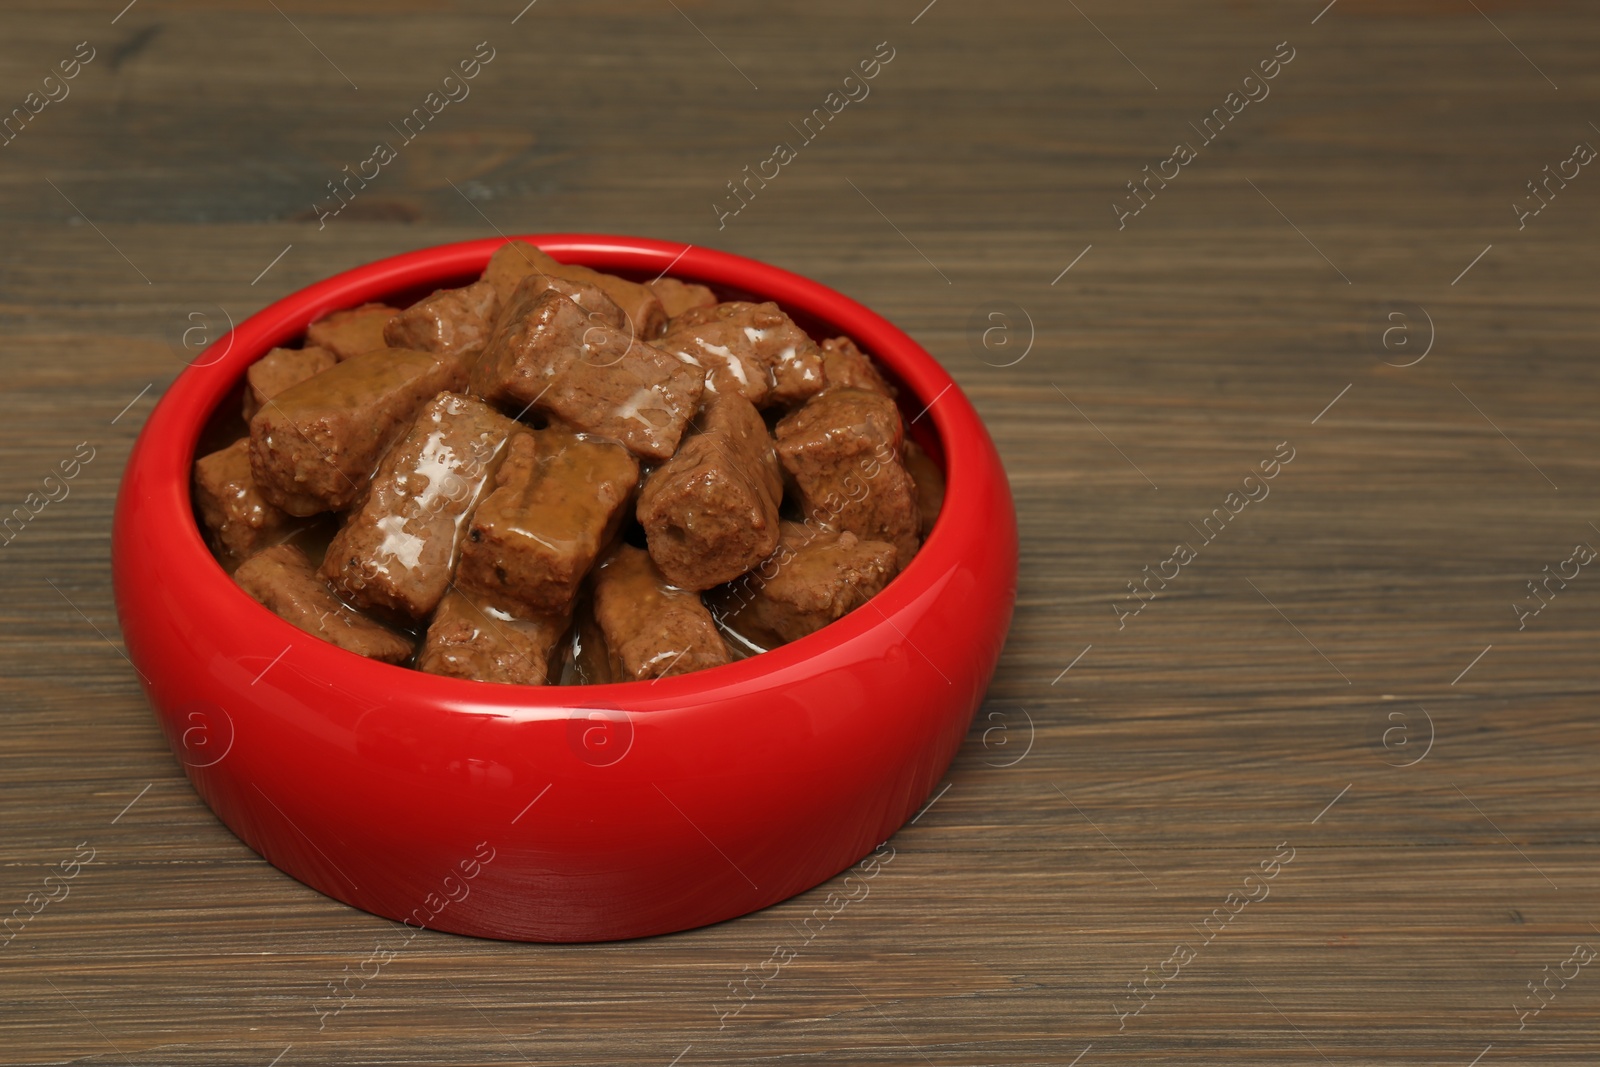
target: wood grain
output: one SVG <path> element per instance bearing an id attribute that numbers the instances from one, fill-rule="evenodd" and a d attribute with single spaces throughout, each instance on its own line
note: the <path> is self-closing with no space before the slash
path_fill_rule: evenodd
<path id="1" fill-rule="evenodd" d="M 1536 1016 L 1528 987 L 1600 937 L 1600 730 L 1594 717 L 1600 579 L 1585 569 L 1521 630 L 1511 605 L 1579 542 L 1600 543 L 1600 365 L 1593 359 L 1600 175 L 1585 167 L 1521 230 L 1511 205 L 1580 141 L 1600 144 L 1600 20 L 1579 0 L 1118 4 L 945 0 L 876 5 L 617 0 L 488 3 L 216 2 L 11 3 L 0 48 L 0 107 L 11 108 L 83 39 L 97 58 L 0 153 L 0 514 L 20 504 L 81 441 L 96 458 L 0 552 L 0 903 L 8 914 L 83 842 L 96 858 L 0 952 L 0 1062 L 18 1063 L 1080 1064 L 1591 1064 L 1600 1059 L 1600 971 L 1581 969 Z M 628 944 L 552 948 L 423 934 L 319 1031 L 320 997 L 394 928 L 306 890 L 246 850 L 199 803 L 161 739 L 118 641 L 106 557 L 119 469 L 151 403 L 182 368 L 176 340 L 197 313 L 214 327 L 325 275 L 387 254 L 496 231 L 596 230 L 680 239 L 763 258 L 842 289 L 899 322 L 948 366 L 986 418 L 1007 464 L 1022 526 L 1022 596 L 1000 673 L 937 802 L 894 838 L 895 861 L 809 941 L 800 927 L 831 887 L 712 929 Z M 496 59 L 343 213 L 319 230 L 311 204 L 482 40 Z M 1296 56 L 1123 230 L 1109 206 L 1285 40 Z M 884 40 L 895 59 L 723 229 L 712 205 Z M 1284 441 L 1295 457 L 1208 545 L 1192 529 Z M 1159 596 L 1120 623 L 1113 605 L 1184 541 L 1199 549 Z M 721 1029 L 730 990 L 782 944 L 799 954 Z M 1247 906 L 1226 903 L 1285 841 L 1295 855 Z M 1129 984 L 1160 973 L 1180 944 L 1193 954 L 1135 1016 Z M 1205 918 L 1240 908 L 1207 943 Z"/>

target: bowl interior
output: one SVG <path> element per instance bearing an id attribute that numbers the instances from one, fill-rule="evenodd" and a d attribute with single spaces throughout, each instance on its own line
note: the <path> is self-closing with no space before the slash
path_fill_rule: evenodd
<path id="1" fill-rule="evenodd" d="M 482 267 L 468 270 L 444 270 L 431 276 L 428 284 L 400 283 L 387 288 L 366 289 L 360 299 L 323 304 L 296 327 L 294 323 L 259 340 L 235 362 L 230 362 L 231 381 L 200 427 L 187 465 L 192 466 L 194 459 L 224 447 L 249 431 L 241 411 L 247 368 L 273 347 L 299 347 L 306 326 L 329 312 L 365 302 L 381 302 L 404 308 L 437 290 L 463 286 L 479 279 Z M 811 310 L 753 289 L 696 274 L 693 270 L 676 267 L 664 273 L 596 263 L 591 256 L 555 245 L 547 249 L 558 260 L 592 266 L 642 283 L 666 273 L 681 280 L 708 285 L 721 301 L 746 300 L 757 302 L 773 299 L 816 342 L 852 331 Z M 865 340 L 855 338 L 883 375 L 895 388 L 907 436 L 922 448 L 948 479 L 945 444 L 936 418 L 926 417 L 936 396 L 923 396 L 889 359 L 884 359 Z M 616 682 L 604 686 L 560 687 L 590 690 L 646 686 L 647 682 Z M 204 529 L 190 491 L 188 508 L 197 533 L 204 542 Z M 743 660 L 684 676 L 697 678 L 729 670 Z M 810 641 L 840 625 L 841 619 L 801 640 Z M 939 535 L 937 521 L 918 555 Z M 493 684 L 448 679 L 457 684 L 473 686 Z M 208 359 L 203 353 L 193 369 L 205 368 Z M 224 567 L 208 550 L 212 565 L 222 571 Z M 231 345 L 230 337 L 217 340 L 216 347 Z M 904 570 L 889 583 L 891 587 L 904 575 Z"/>

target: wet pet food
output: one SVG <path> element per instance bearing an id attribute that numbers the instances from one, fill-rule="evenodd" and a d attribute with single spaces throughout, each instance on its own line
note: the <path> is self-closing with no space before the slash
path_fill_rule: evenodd
<path id="1" fill-rule="evenodd" d="M 511 241 L 494 254 L 481 280 L 400 307 L 370 303 L 311 322 L 299 346 L 273 349 L 248 370 L 239 411 L 248 425 L 194 462 L 192 499 L 214 552 L 242 589 L 292 625 L 359 655 L 450 677 L 521 685 L 590 684 L 659 678 L 725 664 L 804 637 L 866 603 L 909 563 L 933 525 L 944 493 L 941 467 L 908 437 L 893 386 L 849 337 L 813 339 L 774 302 L 720 301 L 712 288 L 666 276 L 644 284 L 556 260 L 529 243 Z"/>

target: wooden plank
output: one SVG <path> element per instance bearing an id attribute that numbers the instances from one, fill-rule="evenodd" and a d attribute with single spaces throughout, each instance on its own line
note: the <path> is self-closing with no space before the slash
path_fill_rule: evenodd
<path id="1" fill-rule="evenodd" d="M 1511 606 L 1541 569 L 1600 536 L 1593 344 L 1599 179 L 1586 168 L 1520 229 L 1513 202 L 1595 130 L 1599 24 L 1578 0 L 1179 4 L 766 4 L 605 2 L 453 5 L 299 1 L 251 9 L 194 0 L 141 0 L 116 18 L 122 3 L 14 3 L 0 47 L 0 107 L 16 104 L 83 39 L 97 58 L 0 153 L 0 505 L 13 506 L 82 441 L 96 452 L 70 491 L 0 551 L 0 901 L 12 908 L 82 841 L 96 860 L 0 957 L 0 1061 L 246 1064 L 340 1062 L 692 1064 L 1595 1063 L 1600 979 L 1586 968 L 1534 1016 L 1528 986 L 1600 936 L 1595 642 L 1600 600 L 1582 575 L 1521 631 Z M 816 937 L 796 930 L 830 887 L 716 928 L 620 946 L 525 946 L 424 933 L 320 1031 L 321 998 L 394 927 L 319 896 L 263 863 L 208 814 L 166 750 L 118 644 L 106 556 L 121 465 L 151 403 L 183 367 L 173 343 L 194 312 L 221 323 L 335 271 L 408 249 L 495 232 L 625 232 L 691 241 L 765 259 L 843 289 L 905 326 L 948 366 L 986 418 L 1007 464 L 1022 526 L 1022 599 L 999 674 L 935 807 L 896 836 L 897 862 Z M 346 211 L 319 230 L 312 203 L 484 39 L 496 58 Z M 728 190 L 884 40 L 896 53 L 870 86 L 719 229 Z M 1211 144 L 1191 130 L 1285 40 L 1295 57 Z M 1195 528 L 1285 441 L 1295 459 L 1208 544 Z M 1184 140 L 1198 155 L 1119 228 L 1111 204 Z M 744 1010 L 727 1019 L 729 988 L 783 943 L 799 954 Z M 1206 922 L 1285 841 L 1295 857 L 1224 929 Z M 1127 591 L 1181 542 L 1199 551 L 1136 616 Z M 1140 999 L 1130 989 L 1183 945 L 1194 958 Z M 986 314 L 1005 305 L 1008 348 L 983 347 Z"/>

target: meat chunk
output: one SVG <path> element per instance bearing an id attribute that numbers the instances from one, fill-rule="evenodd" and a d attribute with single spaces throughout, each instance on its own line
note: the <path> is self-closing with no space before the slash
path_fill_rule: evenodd
<path id="1" fill-rule="evenodd" d="M 645 551 L 621 543 L 598 570 L 594 588 L 594 613 L 605 639 L 616 675 L 624 679 L 646 679 L 685 673 L 730 662 L 729 650 L 697 592 L 677 588 L 666 582 Z"/>
<path id="2" fill-rule="evenodd" d="M 700 431 L 687 438 L 676 454 L 647 478 L 640 496 L 636 515 L 646 531 L 650 556 L 672 585 L 699 591 L 732 580 L 771 554 L 778 540 L 778 511 L 783 491 L 782 474 L 770 434 L 758 411 L 738 393 L 716 396 L 705 410 Z"/>
<path id="3" fill-rule="evenodd" d="M 849 337 L 842 336 L 822 342 L 821 352 L 826 388 L 849 388 L 874 392 L 892 399 L 897 395 L 894 389 L 886 382 L 867 355 L 861 351 Z"/>
<path id="4" fill-rule="evenodd" d="M 523 685 L 554 684 L 554 654 L 570 623 L 566 616 L 541 616 L 528 620 L 519 619 L 485 601 L 453 589 L 442 598 L 427 631 L 416 665 L 420 671 L 478 681 Z"/>
<path id="5" fill-rule="evenodd" d="M 704 372 L 707 392 L 738 393 L 759 407 L 797 403 L 817 393 L 825 385 L 820 351 L 813 341 L 774 303 L 733 302 L 691 309 L 675 319 L 659 347 Z"/>
<path id="6" fill-rule="evenodd" d="M 586 432 L 613 438 L 641 457 L 665 460 L 673 453 L 699 401 L 703 385 L 698 371 L 617 329 L 595 323 L 581 306 L 556 291 L 547 291 L 538 296 L 524 316 L 505 320 L 472 372 L 472 392 L 510 411 L 537 407 Z"/>
<path id="7" fill-rule="evenodd" d="M 632 325 L 634 335 L 643 341 L 652 341 L 664 334 L 668 321 L 668 316 L 660 300 L 648 286 L 610 274 L 575 265 L 564 265 L 559 269 L 548 273 L 571 282 L 591 284 L 601 289 L 624 311 Z"/>
<path id="8" fill-rule="evenodd" d="M 660 300 L 669 319 L 674 319 L 693 308 L 714 306 L 719 302 L 712 290 L 704 285 L 684 282 L 674 277 L 662 277 L 648 283 L 650 288 Z"/>
<path id="9" fill-rule="evenodd" d="M 329 545 L 320 573 L 338 595 L 358 607 L 399 613 L 416 619 L 429 614 L 444 596 L 458 558 L 468 516 L 490 489 L 511 437 L 528 431 L 474 399 L 446 391 L 425 405 L 405 435 L 386 453 L 365 496 Z"/>
<path id="10" fill-rule="evenodd" d="M 243 560 L 259 549 L 275 544 L 293 531 L 291 518 L 260 495 L 251 473 L 248 439 L 242 438 L 229 446 L 195 461 L 193 473 L 194 498 L 206 527 L 212 534 L 223 555 L 231 560 Z"/>
<path id="11" fill-rule="evenodd" d="M 291 514 L 302 516 L 346 508 L 362 494 L 384 453 L 407 428 L 422 404 L 442 391 L 461 388 L 466 373 L 456 364 L 424 352 L 384 349 L 353 357 L 280 393 L 251 420 L 250 456 L 253 475 L 264 497 Z"/>
<path id="12" fill-rule="evenodd" d="M 332 367 L 338 361 L 332 353 L 320 347 L 311 346 L 300 349 L 274 348 L 247 369 L 245 394 L 243 400 L 243 416 L 247 422 L 268 400 L 290 387 Z"/>
<path id="13" fill-rule="evenodd" d="M 302 550 L 286 544 L 265 549 L 244 562 L 234 573 L 234 580 L 242 589 L 280 617 L 304 631 L 354 653 L 389 663 L 401 663 L 414 652 L 411 640 L 358 613 L 341 603 L 316 575 Z"/>
<path id="14" fill-rule="evenodd" d="M 355 308 L 333 312 L 310 326 L 307 331 L 307 344 L 323 348 L 333 353 L 340 362 L 364 353 L 385 347 L 384 330 L 388 322 L 399 313 L 399 309 L 382 304 L 368 303 Z"/>
<path id="15" fill-rule="evenodd" d="M 509 242 L 493 255 L 484 276 L 496 289 L 503 301 L 509 299 L 515 289 L 529 274 L 544 274 L 575 283 L 596 286 L 619 306 L 633 326 L 634 336 L 647 341 L 659 337 L 666 327 L 668 316 L 660 300 L 648 286 L 579 265 L 563 264 L 526 242 Z"/>
<path id="16" fill-rule="evenodd" d="M 619 444 L 553 427 L 536 435 L 517 434 L 495 479 L 496 487 L 474 512 L 457 572 L 457 584 L 465 591 L 484 594 L 523 619 L 569 612 L 580 585 L 620 523 L 632 499 L 638 478 L 638 462 Z"/>
<path id="17" fill-rule="evenodd" d="M 533 274 L 525 278 L 517 287 L 508 303 L 507 321 L 512 322 L 527 315 L 545 292 L 555 292 L 578 304 L 586 313 L 590 324 L 625 332 L 629 329 L 627 316 L 617 304 L 602 290 L 591 284 L 573 281 L 547 274 Z"/>
<path id="18" fill-rule="evenodd" d="M 902 455 L 903 464 L 915 485 L 921 537 L 926 539 L 942 507 L 945 489 L 945 482 L 943 472 L 933 459 L 914 442 L 908 438 L 903 444 Z"/>
<path id="19" fill-rule="evenodd" d="M 766 649 L 804 637 L 856 609 L 882 590 L 896 571 L 896 548 L 888 543 L 859 539 L 853 534 L 784 521 L 778 549 L 757 570 L 719 591 L 712 600 L 724 625 L 753 644 Z"/>
<path id="20" fill-rule="evenodd" d="M 528 307 L 532 307 L 542 293 L 559 293 L 589 313 L 589 322 L 596 326 L 609 326 L 615 330 L 627 332 L 627 314 L 600 287 L 584 282 L 572 282 L 566 278 L 557 278 L 553 273 L 526 278 L 518 289 L 528 291 Z"/>
<path id="21" fill-rule="evenodd" d="M 512 240 L 503 245 L 494 252 L 489 261 L 482 278 L 492 285 L 503 305 L 510 300 L 519 283 L 531 274 L 547 274 L 560 268 L 562 264 L 529 242 Z"/>
<path id="22" fill-rule="evenodd" d="M 499 298 L 492 284 L 486 281 L 479 281 L 463 288 L 439 290 L 389 320 L 383 329 L 383 339 L 389 347 L 430 352 L 468 362 L 486 347 L 495 324 L 499 308 Z"/>
<path id="23" fill-rule="evenodd" d="M 853 389 L 829 389 L 781 420 L 776 427 L 777 452 L 784 467 L 794 478 L 806 517 L 823 525 L 852 532 L 863 539 L 895 544 L 902 567 L 917 550 L 920 520 L 914 486 L 900 460 L 902 425 L 896 403 L 880 394 Z"/>

